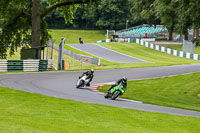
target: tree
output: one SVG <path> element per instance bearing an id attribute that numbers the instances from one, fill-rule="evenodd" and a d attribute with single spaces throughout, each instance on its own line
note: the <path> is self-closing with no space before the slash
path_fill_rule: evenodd
<path id="1" fill-rule="evenodd" d="M 102 29 L 116 29 L 114 30 L 124 29 L 126 25 L 126 20 L 130 20 L 130 4 L 129 0 L 101 0 L 98 5 L 99 6 L 93 5 L 89 5 L 91 6 L 85 5 L 83 5 L 78 8 L 76 13 L 75 14 L 75 24 L 79 25 L 81 27 L 86 27 Z"/>
<path id="2" fill-rule="evenodd" d="M 124 29 L 126 24 L 126 20 L 128 20 L 130 16 L 130 4 L 128 0 L 101 0 L 101 2 L 98 7 L 98 19 L 96 23 L 97 26 L 102 28 L 113 29 Z"/>
<path id="3" fill-rule="evenodd" d="M 146 23 L 150 25 L 155 24 L 160 24 L 160 20 L 156 15 L 155 7 L 154 4 L 155 0 L 132 0 L 132 5 L 131 12 L 133 19 L 134 22 L 139 22 Z"/>
<path id="4" fill-rule="evenodd" d="M 12 56 L 19 46 L 27 46 L 31 45 L 33 47 L 44 45 L 46 41 L 50 38 L 50 35 L 48 34 L 46 22 L 45 17 L 54 10 L 57 10 L 61 11 L 64 15 L 66 23 L 67 21 L 72 22 L 73 16 L 73 14 L 77 8 L 77 4 L 80 4 L 94 2 L 99 1 L 97 0 L 1 0 L 0 3 L 0 16 L 3 18 L 4 22 L 3 21 L 4 26 L 2 27 L 2 31 L 0 34 L 0 58 L 6 58 L 7 54 L 6 54 L 8 49 L 10 48 L 10 53 Z M 47 3 L 47 7 L 43 6 L 41 3 L 45 1 Z"/>
<path id="5" fill-rule="evenodd" d="M 84 4 L 80 6 L 79 6 L 75 14 L 74 15 L 74 24 L 78 26 L 78 27 L 85 28 L 97 28 L 96 25 L 97 20 L 99 15 L 98 12 L 98 10 L 97 5 L 93 4 L 88 5 Z"/>
<path id="6" fill-rule="evenodd" d="M 54 11 L 45 17 L 46 19 L 46 23 L 47 21 L 48 28 L 53 29 L 64 29 L 68 27 L 72 27 L 72 24 L 68 22 L 67 25 L 64 18 L 64 16 L 60 11 L 56 10 Z"/>
<path id="7" fill-rule="evenodd" d="M 174 0 L 155 0 L 154 2 L 154 6 L 156 13 L 157 18 L 159 18 L 160 19 L 162 24 L 166 26 L 168 28 L 169 36 L 169 40 L 172 40 L 173 38 L 173 33 L 175 26 L 175 25 L 178 21 L 178 17 L 177 14 L 178 6 L 176 5 L 179 5 L 178 1 Z"/>
<path id="8" fill-rule="evenodd" d="M 179 0 L 178 16 L 179 20 L 177 24 L 177 28 L 179 29 L 179 32 L 183 34 L 185 38 L 183 39 L 188 40 L 188 29 L 192 29 L 191 28 L 195 29 L 195 31 L 196 31 L 194 40 L 197 45 L 199 45 L 198 40 L 199 40 L 198 33 L 197 34 L 199 27 L 200 29 L 200 8 L 199 4 L 200 6 L 200 1 L 198 0 Z"/>
<path id="9" fill-rule="evenodd" d="M 192 24 L 191 19 L 191 13 L 190 15 L 188 11 L 189 5 L 189 1 L 191 0 L 178 0 L 179 3 L 178 4 L 177 13 L 178 21 L 176 25 L 176 27 L 179 33 L 183 35 L 184 35 L 184 39 L 187 40 L 188 40 L 188 28 L 191 27 Z"/>
<path id="10" fill-rule="evenodd" d="M 195 32 L 195 37 L 193 41 L 194 41 L 195 44 L 196 42 L 196 46 L 200 46 L 200 38 L 198 34 L 198 32 L 200 28 L 200 20 L 199 22 L 200 18 L 200 8 L 199 4 L 200 6 L 200 1 L 198 0 L 192 0 L 190 1 L 190 5 L 191 7 L 189 8 L 189 12 L 193 15 L 191 16 L 192 24 L 193 28 L 194 26 Z"/>

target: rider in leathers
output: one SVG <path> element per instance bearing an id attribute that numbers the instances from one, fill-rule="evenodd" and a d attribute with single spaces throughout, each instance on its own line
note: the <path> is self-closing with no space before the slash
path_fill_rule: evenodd
<path id="1" fill-rule="evenodd" d="M 82 74 L 83 75 L 78 78 L 80 78 L 84 76 L 85 75 L 88 77 L 85 79 L 90 79 L 88 83 L 85 85 L 90 86 L 90 82 L 91 82 L 94 76 L 94 70 L 92 69 L 89 71 L 87 71 Z"/>
<path id="2" fill-rule="evenodd" d="M 108 90 L 108 91 L 110 94 L 110 90 L 114 87 L 120 84 L 120 82 L 126 92 L 127 84 L 127 78 L 125 77 L 122 78 L 116 81 L 116 83 L 111 86 Z"/>

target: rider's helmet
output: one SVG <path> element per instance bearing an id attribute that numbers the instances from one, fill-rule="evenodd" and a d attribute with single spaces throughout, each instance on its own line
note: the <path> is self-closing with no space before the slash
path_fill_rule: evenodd
<path id="1" fill-rule="evenodd" d="M 124 76 L 122 79 L 122 83 L 126 83 L 127 82 L 127 78 Z"/>
<path id="2" fill-rule="evenodd" d="M 89 72 L 88 70 L 88 74 L 92 75 L 94 72 L 94 70 L 92 68 Z"/>
<path id="3" fill-rule="evenodd" d="M 92 68 L 90 71 L 93 75 L 94 71 Z"/>

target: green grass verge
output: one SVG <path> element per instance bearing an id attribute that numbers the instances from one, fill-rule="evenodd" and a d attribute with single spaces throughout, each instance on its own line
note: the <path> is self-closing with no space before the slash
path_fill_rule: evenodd
<path id="1" fill-rule="evenodd" d="M 115 132 L 118 133 L 164 133 L 176 133 L 180 132 L 185 133 L 198 133 L 200 130 L 200 119 L 198 118 L 177 116 L 173 115 L 154 113 L 133 110 L 107 106 L 77 102 L 76 101 L 60 99 L 51 97 L 14 90 L 2 87 L 0 87 L 0 104 L 1 102 L 0 111 L 0 132 L 5 133 L 27 132 L 30 133 L 57 133 L 65 133 L 104 133 L 102 132 L 111 133 Z"/>
<path id="2" fill-rule="evenodd" d="M 189 74 L 170 77 L 164 77 L 166 78 L 140 80 L 132 81 L 128 81 L 127 89 L 126 93 L 122 96 L 124 98 L 137 100 L 141 101 L 145 103 L 155 104 L 165 106 L 175 107 L 180 108 L 200 111 L 200 97 L 198 97 L 198 94 L 200 94 L 200 83 L 199 81 L 200 77 L 200 73 L 192 73 L 194 74 Z M 110 86 L 102 86 L 104 87 L 100 91 L 106 92 L 107 90 Z"/>
<path id="3" fill-rule="evenodd" d="M 79 43 L 79 37 L 81 37 L 84 43 L 94 43 L 100 40 L 104 40 L 105 38 L 106 31 L 98 30 L 49 30 L 49 32 L 52 36 L 53 39 L 56 39 L 56 42 L 55 42 L 57 45 L 60 44 L 62 36 L 63 37 L 67 38 L 66 39 L 66 41 L 65 41 L 67 44 L 72 43 Z"/>
<path id="4" fill-rule="evenodd" d="M 169 45 L 165 47 L 176 50 L 182 51 L 182 45 Z M 195 48 L 195 54 L 200 54 L 200 46 L 199 46 Z"/>
<path id="5" fill-rule="evenodd" d="M 124 54 L 138 58 L 144 60 L 151 62 L 153 63 L 151 63 L 136 63 L 132 64 L 137 66 L 138 64 L 141 66 L 139 67 L 154 66 L 163 66 L 174 65 L 187 64 L 196 63 L 200 63 L 200 61 L 193 60 L 184 58 L 178 57 L 154 50 L 138 44 L 134 43 L 112 43 L 108 44 L 102 44 L 102 46 L 103 46 L 110 49 L 117 51 Z"/>

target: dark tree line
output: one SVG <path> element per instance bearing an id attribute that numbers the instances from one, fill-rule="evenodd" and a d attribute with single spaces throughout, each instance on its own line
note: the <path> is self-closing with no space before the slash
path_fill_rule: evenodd
<path id="1" fill-rule="evenodd" d="M 200 0 L 58 0 L 0 0 L 0 27 L 1 25 L 0 34 L 0 58 L 6 58 L 8 49 L 10 49 L 11 56 L 17 48 L 23 46 L 30 46 L 35 47 L 39 46 L 44 45 L 47 40 L 51 37 L 48 32 L 48 26 L 55 28 L 71 27 L 76 28 L 83 28 L 106 29 L 112 29 L 116 30 L 125 29 L 127 20 L 129 20 L 129 26 L 132 26 L 146 23 L 151 25 L 152 24 L 162 24 L 167 27 L 170 35 L 170 39 L 172 39 L 173 33 L 175 31 L 183 35 L 187 41 L 187 29 L 195 29 L 195 36 L 194 41 L 199 40 L 197 35 L 200 24 Z"/>
<path id="2" fill-rule="evenodd" d="M 59 27 L 60 28 L 64 28 L 93 29 L 116 29 L 114 30 L 124 29 L 126 25 L 126 21 L 131 19 L 131 15 L 130 11 L 131 7 L 131 2 L 128 0 L 102 0 L 97 4 L 99 5 L 94 4 L 86 5 L 88 4 L 83 4 L 79 5 L 79 6 L 74 14 L 73 24 L 65 23 L 63 15 L 59 12 L 55 11 L 47 17 L 47 21 L 50 28 L 55 28 Z M 128 23 L 131 24 L 133 23 Z"/>

